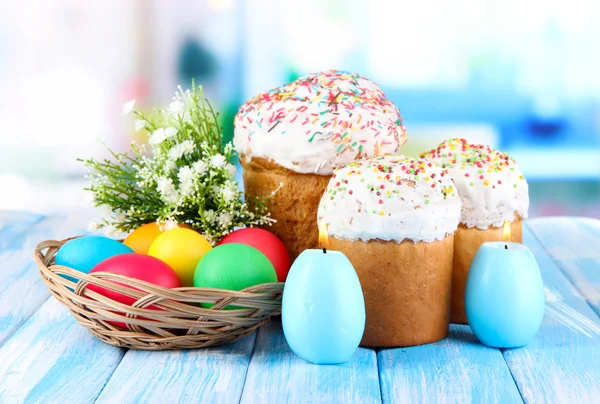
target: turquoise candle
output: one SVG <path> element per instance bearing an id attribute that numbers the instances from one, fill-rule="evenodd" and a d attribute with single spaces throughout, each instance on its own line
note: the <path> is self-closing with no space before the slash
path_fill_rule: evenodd
<path id="1" fill-rule="evenodd" d="M 322 249 L 303 251 L 292 265 L 285 284 L 282 302 L 282 324 L 285 337 L 293 352 L 304 359 L 317 364 L 335 364 L 349 361 L 359 345 L 365 328 L 365 311 L 364 298 L 358 277 L 348 258 L 341 252 Z"/>
<path id="2" fill-rule="evenodd" d="M 545 308 L 545 301 L 542 278 L 536 261 L 530 250 L 522 244 L 507 242 L 486 242 L 478 250 L 470 267 L 465 290 L 465 308 L 468 321 L 474 333 L 483 344 L 494 347 L 507 348 L 521 347 L 530 343 L 541 326 Z"/>

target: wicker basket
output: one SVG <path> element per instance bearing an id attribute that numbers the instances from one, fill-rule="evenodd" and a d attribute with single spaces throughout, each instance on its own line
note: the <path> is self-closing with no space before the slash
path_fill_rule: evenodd
<path id="1" fill-rule="evenodd" d="M 270 317 L 280 314 L 283 283 L 271 283 L 256 286 L 239 291 L 186 287 L 170 289 L 120 275 L 108 273 L 85 274 L 64 266 L 54 265 L 55 256 L 59 248 L 68 240 L 60 241 L 44 241 L 35 248 L 35 258 L 44 282 L 54 296 L 69 309 L 79 323 L 104 342 L 115 346 L 149 350 L 184 349 L 205 347 L 233 342 L 251 333 L 269 321 Z M 87 284 L 92 284 L 138 299 L 132 306 L 122 304 L 88 289 Z M 201 308 L 200 303 L 216 303 L 211 309 Z M 229 305 L 236 305 L 245 309 L 231 310 L 222 310 Z M 128 328 L 121 328 L 111 323 L 125 323 Z M 61 275 L 67 276 L 77 281 L 71 280 Z M 148 309 L 148 305 L 158 309 Z"/>

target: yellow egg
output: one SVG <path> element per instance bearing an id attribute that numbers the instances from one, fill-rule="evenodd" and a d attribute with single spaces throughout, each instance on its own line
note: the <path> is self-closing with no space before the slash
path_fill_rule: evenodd
<path id="1" fill-rule="evenodd" d="M 143 225 L 135 230 L 127 236 L 123 243 L 134 250 L 136 253 L 143 254 L 147 254 L 152 243 L 162 232 L 156 222 L 152 222 Z M 190 227 L 184 224 L 179 224 L 178 227 L 188 228 Z"/>
<path id="2" fill-rule="evenodd" d="M 183 286 L 193 286 L 193 279 L 196 266 L 204 255 L 212 248 L 209 242 L 200 234 L 192 230 L 184 228 L 176 228 L 162 232 L 152 243 L 149 249 L 148 254 L 160 259 L 169 265 L 177 274 L 180 279 Z"/>

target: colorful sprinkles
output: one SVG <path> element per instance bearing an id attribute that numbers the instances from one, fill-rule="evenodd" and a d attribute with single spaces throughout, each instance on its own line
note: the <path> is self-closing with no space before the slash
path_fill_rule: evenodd
<path id="1" fill-rule="evenodd" d="M 456 190 L 447 170 L 430 161 L 405 157 L 399 157 L 385 156 L 356 161 L 344 167 L 335 170 L 326 192 L 327 196 L 325 200 L 333 200 L 348 195 L 359 194 L 366 192 L 375 203 L 378 209 L 365 210 L 364 212 L 382 216 L 392 216 L 393 212 L 386 210 L 386 204 L 388 200 L 399 199 L 408 203 L 414 203 L 413 209 L 424 208 L 418 204 L 424 201 L 425 205 L 450 198 L 457 198 Z M 424 199 L 414 198 L 414 189 L 423 194 Z M 374 182 L 365 180 L 365 176 L 370 179 L 374 178 Z M 361 205 L 366 201 L 360 199 Z M 364 175 L 370 172 L 374 175 Z M 363 211 L 360 207 L 358 214 Z"/>
<path id="2" fill-rule="evenodd" d="M 421 154 L 420 158 L 430 159 L 436 162 L 446 169 L 453 169 L 458 168 L 464 172 L 464 177 L 469 178 L 475 178 L 481 182 L 486 187 L 490 186 L 494 187 L 502 184 L 502 180 L 496 180 L 492 177 L 496 174 L 507 170 L 514 171 L 517 164 L 514 159 L 510 158 L 507 154 L 485 145 L 467 143 L 467 140 L 460 138 L 453 138 L 443 142 L 435 149 Z M 475 182 L 471 181 L 468 183 L 471 187 L 475 186 Z M 524 180 L 523 176 L 520 176 L 519 180 Z M 476 171 L 476 175 L 470 176 Z M 519 187 L 515 183 L 514 188 Z"/>
<path id="3" fill-rule="evenodd" d="M 308 143 L 327 140 L 334 143 L 337 154 L 352 153 L 358 158 L 381 154 L 379 152 L 382 146 L 397 143 L 399 147 L 406 142 L 407 135 L 399 111 L 387 98 L 378 86 L 355 73 L 332 70 L 302 77 L 288 84 L 258 95 L 241 106 L 234 122 L 235 126 L 247 129 L 249 141 L 258 129 L 270 133 L 281 123 L 283 128 L 290 124 L 313 127 L 318 126 L 319 130 L 295 131 L 304 134 Z M 367 130 L 374 138 L 383 137 L 375 142 L 375 148 L 369 155 L 365 149 L 363 140 L 354 138 L 352 133 Z M 259 119 L 260 112 L 256 113 L 258 109 L 268 114 Z M 393 141 L 384 135 L 393 137 Z"/>

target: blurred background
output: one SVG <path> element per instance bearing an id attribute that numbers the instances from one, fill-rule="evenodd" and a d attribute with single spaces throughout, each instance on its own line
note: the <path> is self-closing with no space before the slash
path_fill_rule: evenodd
<path id="1" fill-rule="evenodd" d="M 201 84 L 222 115 L 226 136 L 232 136 L 232 119 L 240 105 L 251 96 L 311 72 L 333 68 L 354 71 L 377 82 L 400 109 L 410 136 L 403 153 L 413 155 L 436 146 L 442 139 L 458 136 L 493 145 L 515 157 L 529 182 L 531 201 L 530 216 L 576 215 L 600 218 L 600 54 L 595 50 L 600 40 L 600 2 L 596 0 L 454 0 L 407 1 L 317 0 L 292 1 L 264 0 L 108 0 L 89 2 L 74 0 L 0 0 L 0 208 L 55 213 L 82 209 L 83 166 L 75 159 L 106 154 L 100 139 L 115 150 L 125 150 L 135 136 L 132 119 L 121 117 L 122 103 L 136 98 L 138 107 L 167 106 L 178 83 L 188 87 L 192 78 Z"/>

